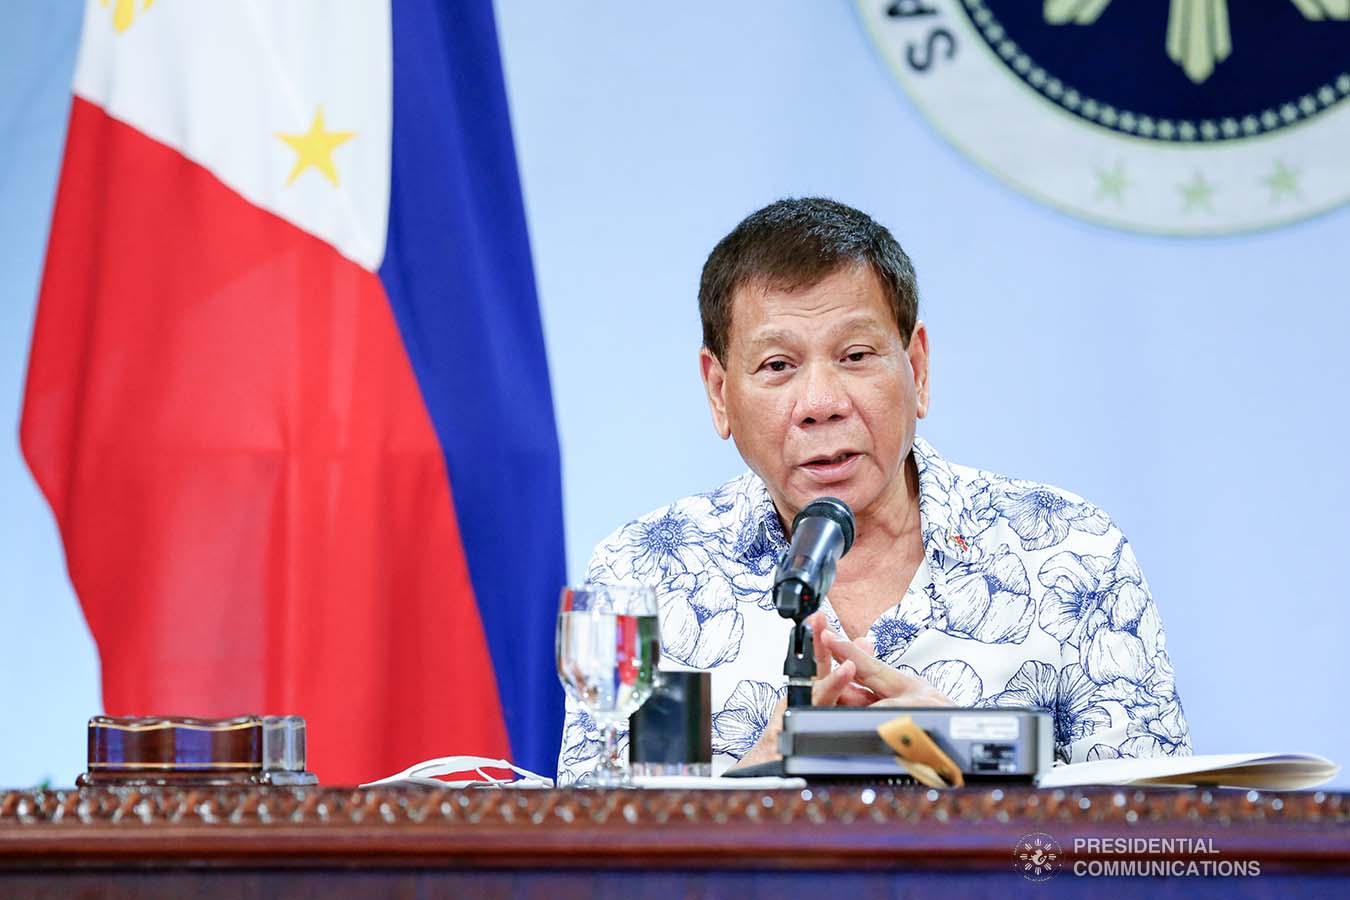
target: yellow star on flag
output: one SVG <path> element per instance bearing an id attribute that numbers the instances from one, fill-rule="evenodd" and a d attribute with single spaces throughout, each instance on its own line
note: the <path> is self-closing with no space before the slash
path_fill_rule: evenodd
<path id="1" fill-rule="evenodd" d="M 133 23 L 136 16 L 135 5 L 135 0 L 117 0 L 113 6 L 113 23 L 115 30 L 119 33 L 126 31 Z M 155 0 L 143 0 L 142 11 L 148 10 Z M 100 0 L 101 6 L 108 7 L 113 0 Z"/>
<path id="2" fill-rule="evenodd" d="M 300 134 L 275 133 L 298 154 L 286 182 L 288 187 L 308 168 L 313 166 L 323 173 L 335 187 L 339 182 L 337 171 L 332 158 L 333 150 L 353 137 L 355 132 L 332 132 L 325 129 L 322 107 L 319 106 L 308 132 Z"/>

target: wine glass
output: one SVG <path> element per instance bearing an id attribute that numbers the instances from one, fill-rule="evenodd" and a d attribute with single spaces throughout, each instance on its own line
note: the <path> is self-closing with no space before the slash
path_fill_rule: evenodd
<path id="1" fill-rule="evenodd" d="M 562 590 L 557 627 L 556 649 L 558 674 L 567 693 L 593 717 L 603 733 L 603 752 L 593 775 L 595 785 L 605 787 L 623 787 L 632 785 L 626 759 L 619 751 L 619 727 L 646 701 L 652 690 L 659 659 L 659 632 L 656 596 L 650 586 L 586 584 L 578 588 L 567 587 Z"/>

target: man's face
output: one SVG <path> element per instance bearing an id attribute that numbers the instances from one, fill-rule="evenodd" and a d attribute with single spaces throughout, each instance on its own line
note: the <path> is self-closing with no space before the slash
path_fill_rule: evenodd
<path id="1" fill-rule="evenodd" d="M 904 498 L 903 466 L 912 446 L 917 418 L 926 416 L 928 401 L 928 344 L 925 326 L 919 322 L 906 350 L 878 279 L 868 265 L 844 266 L 813 286 L 786 293 L 757 283 L 740 288 L 734 296 L 725 367 L 705 348 L 701 353 L 701 369 L 718 435 L 732 438 L 746 463 L 764 480 L 779 511 L 788 523 L 805 504 L 820 496 L 835 496 L 845 501 L 861 516 L 877 513 Z"/>

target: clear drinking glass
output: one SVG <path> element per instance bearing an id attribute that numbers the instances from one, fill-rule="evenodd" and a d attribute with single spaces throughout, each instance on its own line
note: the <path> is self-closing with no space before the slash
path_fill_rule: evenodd
<path id="1" fill-rule="evenodd" d="M 619 752 L 619 726 L 646 701 L 652 690 L 659 660 L 659 636 L 656 596 L 652 589 L 646 586 L 588 584 L 562 589 L 556 641 L 558 675 L 567 693 L 591 715 L 603 733 L 602 756 L 593 776 L 596 785 L 605 787 L 631 786 L 626 756 Z"/>

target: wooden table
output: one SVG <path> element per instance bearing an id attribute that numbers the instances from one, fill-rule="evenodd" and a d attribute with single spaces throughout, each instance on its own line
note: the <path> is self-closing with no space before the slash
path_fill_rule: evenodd
<path id="1" fill-rule="evenodd" d="M 813 894 L 821 900 L 886 897 L 1010 896 L 1008 892 L 1115 897 L 1350 896 L 1350 794 L 1094 788 L 1040 791 L 1026 787 L 974 788 L 945 792 L 916 788 L 819 786 L 799 791 L 553 791 L 302 788 L 116 788 L 0 793 L 0 897 L 313 897 L 317 898 L 495 896 L 522 898 L 712 896 L 784 898 Z M 1054 859 L 1036 852 L 1036 836 L 1060 850 Z M 1140 876 L 1140 868 L 1182 877 Z M 1045 870 L 1027 871 L 1027 861 L 1046 862 Z"/>

